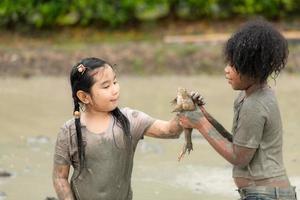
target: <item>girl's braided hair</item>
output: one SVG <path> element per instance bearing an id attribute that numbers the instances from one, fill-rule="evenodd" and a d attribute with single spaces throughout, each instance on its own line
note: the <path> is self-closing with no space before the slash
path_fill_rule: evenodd
<path id="1" fill-rule="evenodd" d="M 70 75 L 70 80 L 74 105 L 74 111 L 76 131 L 77 139 L 78 151 L 80 166 L 81 170 L 84 165 L 85 157 L 85 153 L 83 144 L 81 128 L 80 117 L 80 103 L 82 103 L 76 95 L 77 91 L 81 90 L 87 93 L 90 93 L 91 88 L 95 82 L 92 74 L 93 70 L 109 65 L 110 66 L 107 62 L 98 58 L 85 58 L 75 65 L 72 69 Z M 129 121 L 126 116 L 122 113 L 118 107 L 111 111 L 111 113 L 118 126 L 122 128 L 124 135 L 130 137 L 130 125 Z"/>

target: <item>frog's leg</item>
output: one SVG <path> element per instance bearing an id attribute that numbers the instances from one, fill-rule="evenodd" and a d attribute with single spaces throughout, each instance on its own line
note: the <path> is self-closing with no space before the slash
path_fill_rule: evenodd
<path id="1" fill-rule="evenodd" d="M 192 129 L 190 128 L 184 128 L 185 139 L 185 143 L 183 147 L 183 149 L 178 158 L 178 161 L 180 161 L 183 157 L 185 154 L 187 150 L 189 154 L 191 150 L 193 150 L 192 140 L 191 139 Z"/>

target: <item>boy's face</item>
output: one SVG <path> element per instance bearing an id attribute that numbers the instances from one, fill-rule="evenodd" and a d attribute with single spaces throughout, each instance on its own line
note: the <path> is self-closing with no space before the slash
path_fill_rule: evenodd
<path id="1" fill-rule="evenodd" d="M 244 76 L 237 72 L 235 68 L 229 65 L 227 65 L 224 70 L 225 72 L 225 78 L 227 79 L 229 84 L 231 85 L 234 90 L 244 90 L 248 89 L 251 85 L 255 83 L 256 82 L 252 79 L 246 76 Z"/>

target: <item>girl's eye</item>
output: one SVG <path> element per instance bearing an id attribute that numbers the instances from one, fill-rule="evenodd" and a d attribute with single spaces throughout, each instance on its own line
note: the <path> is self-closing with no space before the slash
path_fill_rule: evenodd
<path id="1" fill-rule="evenodd" d="M 117 84 L 118 82 L 116 79 L 113 83 L 113 84 Z"/>
<path id="2" fill-rule="evenodd" d="M 109 85 L 104 85 L 103 88 L 105 89 L 109 88 Z"/>

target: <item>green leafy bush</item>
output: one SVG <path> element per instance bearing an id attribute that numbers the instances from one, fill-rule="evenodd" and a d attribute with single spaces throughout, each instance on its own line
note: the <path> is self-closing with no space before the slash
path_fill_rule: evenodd
<path id="1" fill-rule="evenodd" d="M 68 26 L 77 25 L 81 26 L 94 25 L 100 25 L 104 27 L 118 27 L 124 25 L 138 23 L 149 20 L 159 20 L 163 18 L 190 20 L 209 19 L 231 19 L 237 17 L 246 17 L 258 15 L 273 19 L 278 19 L 293 16 L 300 16 L 300 0 L 74 0 L 76 1 L 68 0 L 0 0 L 0 26 L 5 27 L 9 27 L 26 26 L 40 28 L 60 26 Z"/>

